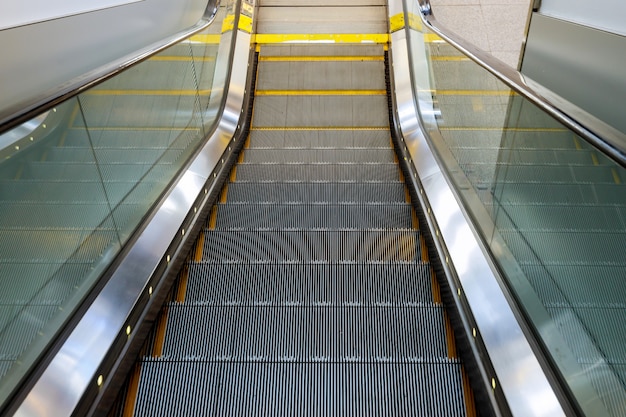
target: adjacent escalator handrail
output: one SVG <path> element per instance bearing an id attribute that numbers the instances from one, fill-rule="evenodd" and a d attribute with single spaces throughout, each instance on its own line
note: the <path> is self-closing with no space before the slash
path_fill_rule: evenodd
<path id="1" fill-rule="evenodd" d="M 626 135 L 575 105 L 528 79 L 521 73 L 496 58 L 492 55 L 480 49 L 442 25 L 434 16 L 429 0 L 417 0 L 421 11 L 420 16 L 423 23 L 430 30 L 466 55 L 470 59 L 494 75 L 518 93 L 536 105 L 564 125 L 599 149 L 621 166 L 626 167 L 626 150 L 619 147 L 626 143 Z"/>
<path id="2" fill-rule="evenodd" d="M 21 103 L 18 107 L 7 110 L 4 114 L 0 114 L 0 134 L 5 132 L 27 121 L 73 97 L 143 61 L 176 44 L 206 29 L 213 21 L 217 13 L 220 0 L 208 0 L 204 14 L 200 20 L 193 26 L 126 56 L 104 66 L 95 69 L 62 85 L 59 89 L 25 106 Z"/>

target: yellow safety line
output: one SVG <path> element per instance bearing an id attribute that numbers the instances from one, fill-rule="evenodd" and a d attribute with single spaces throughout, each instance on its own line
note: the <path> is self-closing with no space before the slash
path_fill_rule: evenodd
<path id="1" fill-rule="evenodd" d="M 428 43 L 440 42 L 444 42 L 442 38 L 437 35 L 433 33 L 427 33 L 423 35 L 424 37 L 424 41 Z"/>
<path id="2" fill-rule="evenodd" d="M 228 188 L 228 184 L 225 184 L 222 190 L 220 197 L 220 203 L 226 203 L 227 201 Z"/>
<path id="3" fill-rule="evenodd" d="M 153 352 L 153 356 L 157 357 L 161 357 L 163 353 L 164 342 L 165 338 L 167 319 L 168 311 L 167 307 L 164 307 L 158 322 L 157 329 L 155 337 L 155 342 Z"/>
<path id="4" fill-rule="evenodd" d="M 433 270 L 431 273 L 431 281 L 433 297 L 433 302 L 437 304 L 442 304 L 442 300 L 440 286 L 435 273 Z"/>
<path id="5" fill-rule="evenodd" d="M 390 129 L 387 127 L 365 127 L 361 126 L 351 127 L 347 126 L 327 127 L 329 126 L 322 127 L 306 126 L 308 127 L 287 126 L 283 127 L 253 127 L 249 130 L 254 131 L 387 131 Z"/>
<path id="6" fill-rule="evenodd" d="M 134 370 L 131 375 L 130 379 L 127 394 L 124 403 L 123 413 L 123 417 L 130 417 L 134 416 L 135 407 L 140 379 L 141 365 L 136 363 Z"/>
<path id="7" fill-rule="evenodd" d="M 201 232 L 197 240 L 197 241 L 194 253 L 194 261 L 197 262 L 201 262 L 202 260 L 204 244 L 205 237 L 204 232 Z"/>
<path id="8" fill-rule="evenodd" d="M 384 56 L 263 56 L 258 58 L 260 62 L 306 62 L 329 61 L 353 61 L 357 62 L 368 61 L 384 61 Z"/>
<path id="9" fill-rule="evenodd" d="M 466 408 L 466 417 L 477 417 L 477 413 L 473 391 L 470 384 L 469 378 L 465 369 L 463 365 L 461 368 L 463 384 L 464 392 L 464 400 Z"/>
<path id="10" fill-rule="evenodd" d="M 219 44 L 221 40 L 221 35 L 219 34 L 198 34 L 198 35 L 191 36 L 190 41 L 194 43 L 213 44 Z"/>
<path id="11" fill-rule="evenodd" d="M 188 280 L 189 272 L 188 267 L 186 264 L 185 266 L 181 272 L 180 278 L 180 282 L 178 288 L 176 296 L 176 301 L 182 304 L 185 300 Z"/>
<path id="12" fill-rule="evenodd" d="M 215 205 L 211 210 L 209 222 L 209 229 L 213 230 L 216 226 L 217 214 L 217 208 Z"/>
<path id="13" fill-rule="evenodd" d="M 254 96 L 325 96 L 348 95 L 352 96 L 373 95 L 386 95 L 386 90 L 257 90 Z"/>
<path id="14" fill-rule="evenodd" d="M 446 334 L 446 338 L 448 347 L 448 358 L 456 358 L 457 356 L 455 341 L 454 334 L 448 315 L 444 310 L 444 321 Z"/>
<path id="15" fill-rule="evenodd" d="M 91 95 L 153 95 L 176 96 L 203 95 L 210 95 L 212 90 L 128 90 L 114 89 L 110 90 L 102 89 L 95 89 L 87 92 L 86 94 Z"/>
<path id="16" fill-rule="evenodd" d="M 312 42 L 331 43 L 371 43 L 384 44 L 389 42 L 389 34 L 255 34 L 254 41 L 258 44 L 300 43 Z"/>

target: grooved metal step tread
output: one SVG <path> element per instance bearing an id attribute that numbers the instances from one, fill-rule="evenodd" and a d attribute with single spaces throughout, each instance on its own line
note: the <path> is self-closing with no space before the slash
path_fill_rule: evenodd
<path id="1" fill-rule="evenodd" d="M 456 361 L 440 361 L 432 363 L 364 363 L 353 362 L 326 364 L 272 363 L 182 362 L 145 359 L 142 365 L 137 404 L 135 415 L 177 415 L 184 403 L 187 407 L 188 415 L 199 416 L 231 415 L 236 416 L 269 415 L 344 416 L 377 416 L 462 417 L 467 415 L 464 406 L 461 364 Z M 163 381 L 167 381 L 167 389 L 161 389 Z M 442 393 L 449 393 L 444 400 Z"/>
<path id="2" fill-rule="evenodd" d="M 350 184 L 342 183 L 290 183 L 276 182 L 272 183 L 244 182 L 237 181 L 228 185 L 227 202 L 244 202 L 267 203 L 279 202 L 324 203 L 404 203 L 406 199 L 403 183 L 398 181 L 385 183 L 354 183 Z"/>
<path id="3" fill-rule="evenodd" d="M 313 264 L 301 263 L 241 263 L 193 262 L 189 264 L 185 303 L 209 305 L 249 305 L 257 303 L 272 305 L 295 303 L 306 306 L 315 304 L 389 306 L 408 306 L 432 303 L 433 299 L 432 289 L 433 277 L 429 264 L 414 261 L 398 263 L 317 263 Z"/>
<path id="4" fill-rule="evenodd" d="M 344 163 L 394 163 L 395 153 L 390 149 L 293 149 L 245 149 L 243 153 L 243 158 L 246 163 L 329 163 L 337 164 Z"/>
<path id="5" fill-rule="evenodd" d="M 301 261 L 305 262 L 320 261 L 408 261 L 421 259 L 421 250 L 419 240 L 419 232 L 412 230 L 300 231 L 278 230 L 265 230 L 223 231 L 206 229 L 205 234 L 203 256 L 202 260 L 235 260 L 248 261 L 252 260 Z"/>
<path id="6" fill-rule="evenodd" d="M 178 304 L 169 304 L 165 343 L 162 352 L 163 358 L 228 358 L 235 361 L 255 361 L 278 362 L 288 357 L 290 361 L 303 362 L 325 361 L 337 362 L 351 359 L 366 362 L 381 360 L 400 362 L 429 358 L 444 358 L 448 355 L 445 326 L 442 306 L 389 307 L 321 306 L 302 307 L 298 306 L 225 306 L 209 306 Z M 208 340 L 212 343 L 202 343 Z"/>
<path id="7" fill-rule="evenodd" d="M 393 163 L 385 164 L 301 164 L 249 164 L 243 163 L 236 166 L 236 181 L 251 181 L 255 182 L 264 181 L 309 182 L 387 182 L 399 180 L 399 172 L 398 165 Z"/>
<path id="8" fill-rule="evenodd" d="M 221 204 L 217 206 L 216 229 L 237 229 L 260 228 L 283 229 L 397 229 L 408 229 L 412 227 L 412 208 L 409 204 L 379 205 L 316 205 L 274 204 L 255 205 L 249 204 Z"/>
<path id="9" fill-rule="evenodd" d="M 366 147 L 370 149 L 375 148 L 388 148 L 390 144 L 390 133 L 388 129 L 333 129 L 332 127 L 320 128 L 299 129 L 293 128 L 275 129 L 267 130 L 257 129 L 253 126 L 250 133 L 250 147 L 263 147 L 278 148 L 285 147 L 308 148 Z"/>

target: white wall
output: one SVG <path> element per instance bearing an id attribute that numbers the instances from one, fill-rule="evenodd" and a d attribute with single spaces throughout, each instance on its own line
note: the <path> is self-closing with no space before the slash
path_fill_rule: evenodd
<path id="1" fill-rule="evenodd" d="M 93 0 L 89 2 L 82 0 L 4 0 L 0 17 L 0 30 L 44 21 L 103 9 L 144 0 Z"/>
<path id="2" fill-rule="evenodd" d="M 66 83 L 113 61 L 192 26 L 202 18 L 209 0 L 144 0 L 119 6 L 18 27 L 0 31 L 0 119 L 47 96 L 63 87 Z M 10 0 L 17 2 L 24 0 Z"/>
<path id="3" fill-rule="evenodd" d="M 622 0 L 542 0 L 539 12 L 544 15 L 592 27 L 598 29 L 626 36 L 626 2 Z"/>

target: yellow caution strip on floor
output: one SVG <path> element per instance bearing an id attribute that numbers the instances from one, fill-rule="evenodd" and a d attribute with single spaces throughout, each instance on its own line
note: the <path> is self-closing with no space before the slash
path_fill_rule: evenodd
<path id="1" fill-rule="evenodd" d="M 269 44 L 292 43 L 306 43 L 310 42 L 323 43 L 366 43 L 385 44 L 389 42 L 389 34 L 256 34 L 253 41 L 259 44 Z"/>
<path id="2" fill-rule="evenodd" d="M 381 55 L 379 56 L 263 56 L 259 57 L 259 62 L 307 62 L 340 61 L 356 62 L 373 61 L 383 62 L 385 57 Z"/>
<path id="3" fill-rule="evenodd" d="M 254 96 L 318 96 L 357 95 L 386 95 L 386 90 L 257 90 Z"/>

